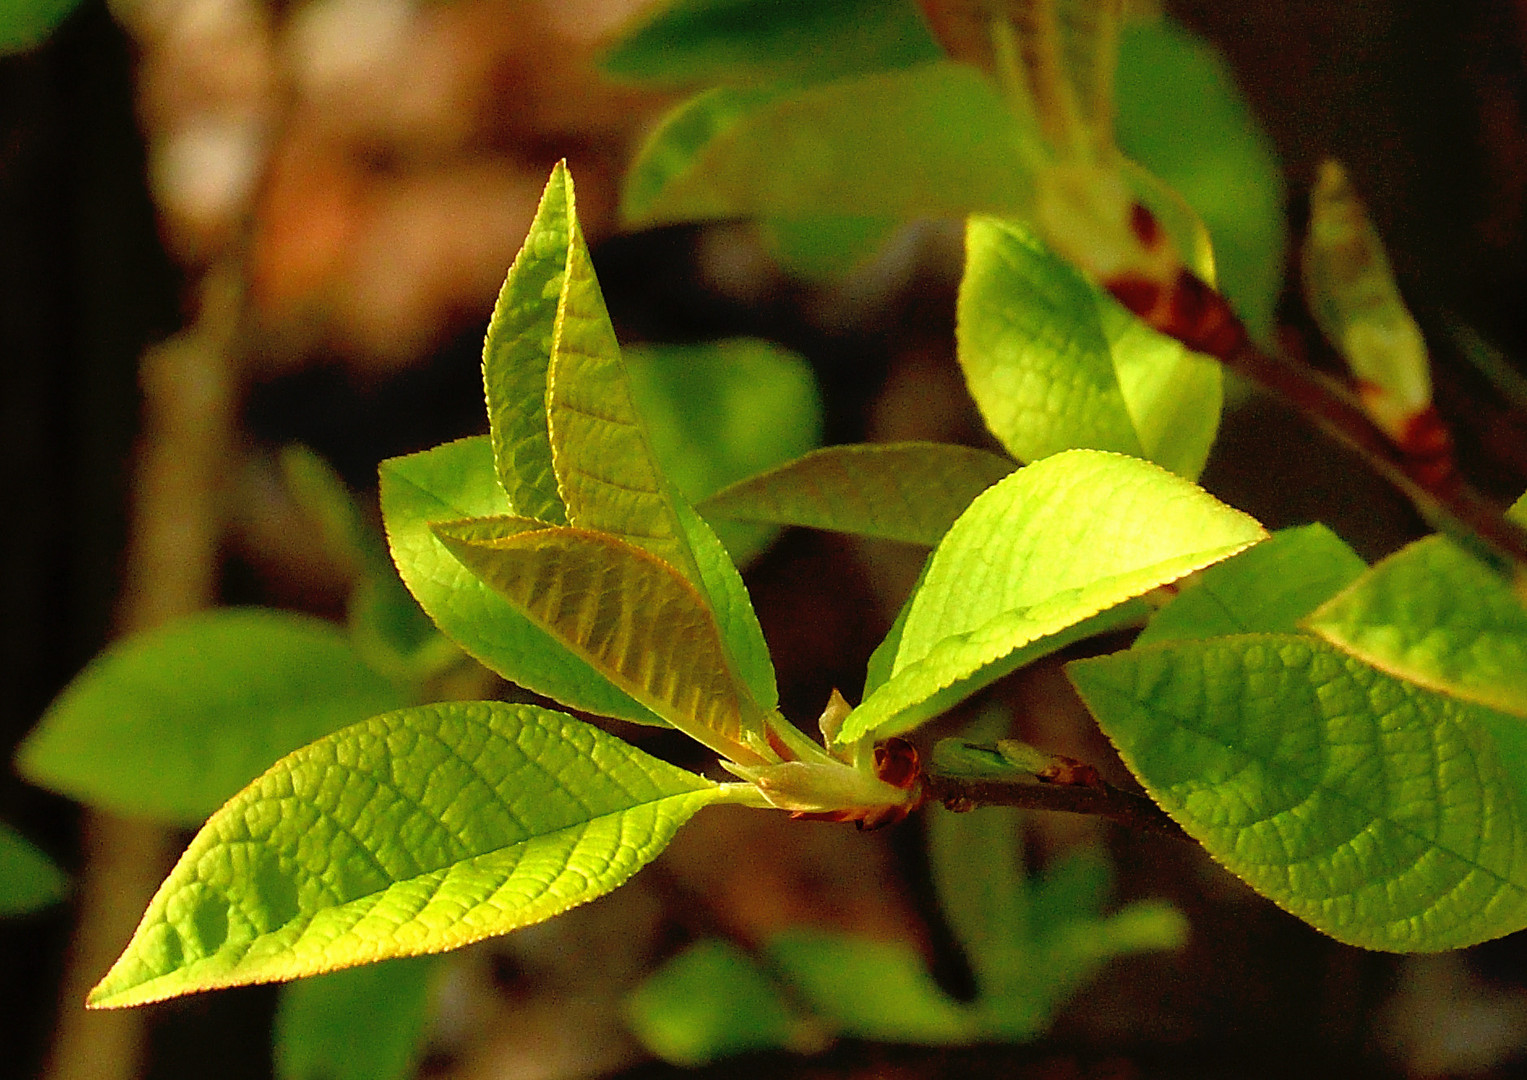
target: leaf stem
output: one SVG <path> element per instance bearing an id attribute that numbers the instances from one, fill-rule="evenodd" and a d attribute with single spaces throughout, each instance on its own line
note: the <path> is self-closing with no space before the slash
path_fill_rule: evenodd
<path id="1" fill-rule="evenodd" d="M 983 806 L 1012 806 L 1025 809 L 1087 814 L 1104 818 L 1136 830 L 1187 839 L 1181 827 L 1147 797 L 1113 786 L 1097 776 L 1095 770 L 1063 758 L 1049 758 L 1053 766 L 1037 772 L 1018 767 L 997 747 L 946 738 L 937 745 L 922 777 L 927 797 L 941 802 L 949 809 L 960 812 Z"/>

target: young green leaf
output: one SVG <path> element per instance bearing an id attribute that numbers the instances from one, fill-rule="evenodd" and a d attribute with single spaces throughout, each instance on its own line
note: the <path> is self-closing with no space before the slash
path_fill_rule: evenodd
<path id="1" fill-rule="evenodd" d="M 1116 84 L 1116 133 L 1120 148 L 1177 191 L 1203 220 L 1213 241 L 1219 287 L 1256 337 L 1264 338 L 1272 331 L 1274 309 L 1283 286 L 1286 236 L 1284 175 L 1271 140 L 1259 124 L 1220 57 L 1208 44 L 1171 20 L 1133 20 L 1121 33 Z"/>
<path id="2" fill-rule="evenodd" d="M 1137 647 L 1171 640 L 1199 639 L 1250 632 L 1293 633 L 1305 617 L 1360 576 L 1367 568 L 1359 556 L 1324 525 L 1315 524 L 1278 531 L 1268 540 L 1206 570 L 1156 615 L 1135 642 Z"/>
<path id="3" fill-rule="evenodd" d="M 708 938 L 690 945 L 637 987 L 623 1003 L 627 1022 L 646 1048 L 672 1064 L 693 1068 L 735 1054 L 768 1049 L 811 1049 L 816 1044 L 811 1023 L 795 1015 L 780 990 L 756 962 L 734 944 L 718 938 Z"/>
<path id="4" fill-rule="evenodd" d="M 544 400 L 544 418 L 549 431 L 553 470 L 569 524 L 618 536 L 655 555 L 697 586 L 701 580 L 675 507 L 682 501 L 673 493 L 651 451 L 576 213 L 572 182 L 564 166 L 558 166 L 549 187 L 564 187 L 560 216 L 566 239 L 566 266 L 557 303 Z M 549 193 L 541 209 L 551 216 L 557 207 Z"/>
<path id="5" fill-rule="evenodd" d="M 634 399 L 644 421 L 651 449 L 669 482 L 684 499 L 694 504 L 727 485 L 806 453 L 821 442 L 822 406 L 813 371 L 802 357 L 768 342 L 743 337 L 698 345 L 643 345 L 624 348 L 622 352 Z M 737 564 L 745 564 L 765 547 L 777 530 L 760 524 L 724 521 L 712 525 Z"/>
<path id="6" fill-rule="evenodd" d="M 1079 449 L 1058 454 L 1017 471 L 979 496 L 939 543 L 906 616 L 891 676 L 849 716 L 838 741 L 897 735 L 952 704 L 948 689 L 967 695 L 1010 669 L 1070 641 L 1088 628 L 1084 621 L 1110 614 L 1108 609 L 1229 556 L 1267 536 L 1253 519 L 1218 502 L 1193 484 L 1139 459 Z"/>
<path id="7" fill-rule="evenodd" d="M 398 689 L 361 662 L 338 627 L 311 617 L 261 609 L 223 609 L 195 615 L 118 641 L 93 660 L 56 699 L 18 752 L 18 768 L 34 783 L 86 803 L 127 815 L 194 827 L 282 755 L 342 727 L 404 703 Z"/>
<path id="8" fill-rule="evenodd" d="M 618 43 L 604 59 L 603 69 L 617 78 L 670 85 L 745 84 L 764 82 L 815 82 L 863 72 L 898 68 L 940 58 L 941 52 L 911 0 L 842 0 L 832 3 L 807 0 L 675 0 Z"/>
<path id="9" fill-rule="evenodd" d="M 714 614 L 705 598 L 670 566 L 649 553 L 607 534 L 568 527 L 538 527 L 521 519 L 436 525 L 436 533 L 463 564 L 608 681 L 683 732 L 741 764 L 758 764 L 763 759 L 748 747 L 753 737 L 762 738 L 763 710 L 736 678 Z"/>
<path id="10" fill-rule="evenodd" d="M 528 234 L 509 271 L 494 308 L 485 337 L 483 352 L 483 376 L 496 471 L 513 513 L 555 524 L 567 524 L 567 513 L 558 486 L 547 423 L 547 383 L 557 320 L 568 281 L 575 225 L 572 184 L 565 163 L 558 163 L 550 176 Z"/>
<path id="11" fill-rule="evenodd" d="M 67 888 L 66 877 L 43 853 L 7 825 L 0 823 L 0 916 L 25 913 L 48 906 L 63 898 Z"/>
<path id="12" fill-rule="evenodd" d="M 204 989 L 296 978 L 383 959 L 443 951 L 532 924 L 614 889 L 664 848 L 677 828 L 704 805 L 727 798 L 730 790 L 661 762 L 579 720 L 533 706 L 480 702 L 421 707 L 379 716 L 337 732 L 284 758 L 208 820 L 155 896 L 127 949 L 88 998 L 90 1007 L 126 1007 Z"/>
<path id="13" fill-rule="evenodd" d="M 393 558 L 406 585 L 441 631 L 471 656 L 501 676 L 573 708 L 640 723 L 662 724 L 658 717 L 604 679 L 589 664 L 572 653 L 464 567 L 431 530 L 431 524 L 510 514 L 510 506 L 497 478 L 491 442 L 486 436 L 452 442 L 414 455 L 384 461 L 380 467 L 382 510 Z"/>
<path id="14" fill-rule="evenodd" d="M 430 988 L 439 964 L 437 956 L 400 958 L 297 980 L 282 986 L 273 1028 L 273 1052 L 276 1080 L 404 1080 L 414 1074 L 428 1020 Z"/>
<path id="15" fill-rule="evenodd" d="M 948 444 L 912 443 L 847 445 L 827 447 L 726 488 L 703 502 L 698 508 L 708 516 L 812 527 L 934 546 L 973 498 L 1015 469 L 1015 463 L 979 449 Z"/>
<path id="16" fill-rule="evenodd" d="M 1021 129 L 992 85 L 973 68 L 941 61 L 904 70 L 853 77 L 807 88 L 801 92 L 714 90 L 683 104 L 658 127 L 637 157 L 622 202 L 623 217 L 634 226 L 731 217 L 800 218 L 816 215 L 871 215 L 903 220 L 929 216 L 962 216 L 971 212 L 1019 214 L 1032 202 L 1032 180 L 1024 165 L 1029 148 Z"/>
<path id="17" fill-rule="evenodd" d="M 1371 949 L 1431 951 L 1463 947 L 1527 927 L 1527 728 L 1520 719 L 1442 696 L 1380 672 L 1326 643 L 1303 635 L 1247 635 L 1156 646 L 1070 664 L 1068 672 L 1091 711 L 1149 794 L 1215 857 L 1265 896 L 1339 940 Z"/>
<path id="18" fill-rule="evenodd" d="M 1030 462 L 1067 448 L 1092 448 L 1142 456 L 1191 479 L 1201 473 L 1218 427 L 1223 380 L 1218 364 L 1153 331 L 1042 244 L 1022 224 L 997 218 L 972 217 L 966 228 L 967 261 L 956 312 L 958 357 L 972 395 L 992 432 L 1017 459 Z"/>
<path id="19" fill-rule="evenodd" d="M 1456 697 L 1527 718 L 1527 608 L 1508 582 L 1441 535 L 1416 542 L 1386 559 L 1307 618 L 1305 626 L 1333 644 L 1388 673 Z"/>

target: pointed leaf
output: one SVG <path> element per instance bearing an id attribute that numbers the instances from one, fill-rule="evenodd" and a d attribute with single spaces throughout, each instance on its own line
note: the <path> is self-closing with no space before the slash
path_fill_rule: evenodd
<path id="1" fill-rule="evenodd" d="M 126 951 L 88 998 L 92 1008 L 143 1004 L 196 990 L 301 977 L 386 958 L 443 951 L 532 924 L 614 889 L 664 848 L 677 828 L 702 806 L 726 797 L 728 790 L 657 760 L 585 723 L 532 706 L 477 702 L 430 706 L 386 714 L 342 730 L 283 759 L 208 821 L 157 893 Z"/>
<path id="2" fill-rule="evenodd" d="M 34 783 L 86 803 L 127 815 L 193 827 L 285 753 L 356 721 L 404 704 L 398 689 L 361 662 L 337 626 L 311 617 L 263 609 L 225 609 L 200 614 L 117 641 L 92 661 L 57 698 L 18 752 L 18 768 Z"/>
<path id="3" fill-rule="evenodd" d="M 1433 536 L 1412 544 L 1376 565 L 1370 572 L 1309 617 L 1305 626 L 1333 644 L 1390 674 L 1463 699 L 1527 718 L 1527 607 L 1506 580 L 1443 536 Z"/>
<path id="4" fill-rule="evenodd" d="M 554 471 L 570 525 L 618 536 L 648 551 L 698 586 L 700 578 L 675 508 L 679 500 L 668 485 L 651 450 L 577 217 L 570 178 L 566 180 L 565 226 L 567 238 L 566 270 L 558 303 L 545 401 Z"/>
<path id="5" fill-rule="evenodd" d="M 422 1052 L 428 1017 L 431 982 L 439 967 L 437 957 L 400 958 L 310 977 L 283 985 L 274 1022 L 273 1051 L 276 1080 L 404 1080 L 412 1075 Z"/>
<path id="6" fill-rule="evenodd" d="M 844 0 L 826 4 L 813 0 L 679 0 L 666 6 L 616 45 L 603 61 L 604 70 L 617 78 L 672 85 L 791 81 L 814 82 L 856 73 L 903 67 L 940 58 L 941 52 L 910 0 Z"/>
<path id="7" fill-rule="evenodd" d="M 1173 640 L 1198 639 L 1250 632 L 1295 632 L 1304 618 L 1367 570 L 1360 557 L 1324 525 L 1315 524 L 1278 531 L 1268 540 L 1206 570 L 1182 590 L 1181 594 L 1154 616 L 1134 644 L 1138 646 Z"/>
<path id="8" fill-rule="evenodd" d="M 948 444 L 910 443 L 833 446 L 814 451 L 797 460 L 738 483 L 705 500 L 699 509 L 710 516 L 805 526 L 934 546 L 974 497 L 1015 469 L 1013 462 L 978 449 Z"/>
<path id="9" fill-rule="evenodd" d="M 430 524 L 509 514 L 510 506 L 496 477 L 491 440 L 482 436 L 446 444 L 424 452 L 383 462 L 380 468 L 382 509 L 393 557 L 406 585 L 443 633 L 474 658 L 504 678 L 576 709 L 641 723 L 662 724 L 658 717 L 615 687 L 463 566 L 434 534 Z"/>
<path id="10" fill-rule="evenodd" d="M 872 734 L 879 739 L 904 731 L 955 702 L 945 691 L 966 695 L 1023 662 L 1077 638 L 1094 616 L 1106 621 L 1114 606 L 1225 558 L 1267 536 L 1253 519 L 1224 505 L 1187 481 L 1136 458 L 1079 450 L 1055 455 L 1016 472 L 978 497 L 939 543 L 908 613 L 890 680 L 874 692 L 846 721 L 838 741 L 849 742 Z"/>
<path id="11" fill-rule="evenodd" d="M 513 513 L 561 525 L 568 521 L 554 470 L 547 424 L 547 381 L 558 314 L 567 277 L 573 242 L 573 187 L 565 163 L 558 163 L 552 171 L 528 234 L 509 271 L 494 308 L 483 348 L 483 374 L 496 471 Z"/>
<path id="12" fill-rule="evenodd" d="M 1151 647 L 1071 664 L 1067 669 L 1088 706 L 1150 795 L 1214 856 L 1268 898 L 1335 938 L 1362 947 L 1401 951 L 1431 951 L 1461 947 L 1527 927 L 1527 727 L 1521 719 L 1450 699 L 1379 672 L 1316 638 L 1292 635 L 1248 635 Z"/>
<path id="13" fill-rule="evenodd" d="M 683 499 L 695 503 L 731 483 L 794 458 L 821 443 L 822 405 L 812 368 L 796 354 L 763 340 L 740 338 L 695 345 L 646 345 L 624 348 L 622 353 L 636 405 L 644 421 L 650 445 L 667 479 Z M 735 561 L 741 566 L 761 551 L 778 530 L 750 522 L 711 523 Z"/>
<path id="14" fill-rule="evenodd" d="M 0 822 L 0 916 L 25 913 L 48 906 L 63 898 L 67 887 L 66 877 L 43 853 L 10 827 Z"/>
<path id="15" fill-rule="evenodd" d="M 762 710 L 734 680 L 717 621 L 703 596 L 669 566 L 648 553 L 608 535 L 569 527 L 545 527 L 524 532 L 522 523 L 509 521 L 500 535 L 491 535 L 492 522 L 437 525 L 437 534 L 464 564 L 517 608 L 621 690 L 676 727 L 728 757 L 750 765 L 760 759 L 745 747 L 748 733 L 761 734 Z"/>
<path id="16" fill-rule="evenodd" d="M 1153 331 L 1040 243 L 1024 226 L 1010 220 L 973 216 L 966 228 L 967 263 L 958 298 L 957 351 L 968 385 L 990 429 L 1015 458 L 1031 462 L 1066 448 L 1091 448 L 1142 456 L 1191 479 L 1201 472 L 1218 426 L 1223 381 L 1218 364 Z"/>
<path id="17" fill-rule="evenodd" d="M 646 1049 L 672 1064 L 693 1068 L 735 1054 L 768 1049 L 807 1048 L 810 1027 L 794 1015 L 779 988 L 753 959 L 732 943 L 715 937 L 695 942 L 641 983 L 624 1002 L 627 1022 Z"/>
<path id="18" fill-rule="evenodd" d="M 708 92 L 679 107 L 661 123 L 637 157 L 621 204 L 624 218 L 635 225 L 734 217 L 799 218 L 822 214 L 882 216 L 902 220 L 930 216 L 962 216 L 970 212 L 1021 214 L 1032 202 L 1032 181 L 1024 165 L 1032 148 L 994 87 L 972 67 L 941 61 L 903 70 L 843 79 L 792 93 L 722 89 Z"/>

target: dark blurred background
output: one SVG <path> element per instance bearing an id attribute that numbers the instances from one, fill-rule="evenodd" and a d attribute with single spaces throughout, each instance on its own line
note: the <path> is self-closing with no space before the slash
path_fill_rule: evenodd
<path id="1" fill-rule="evenodd" d="M 358 492 L 374 489 L 376 461 L 483 429 L 477 360 L 485 318 L 554 160 L 569 158 L 601 279 L 622 340 L 687 341 L 750 333 L 797 348 L 817 370 L 827 408 L 827 442 L 914 437 L 983 441 L 952 359 L 954 275 L 946 244 L 926 243 L 855 291 L 786 279 L 745 231 L 727 227 L 616 234 L 615 185 L 637 139 L 669 99 L 603 82 L 593 61 L 642 0 L 119 0 L 87 0 L 45 44 L 0 60 L 0 451 L 6 480 L 0 539 L 0 738 L 13 749 L 69 677 L 153 599 L 154 577 L 130 573 L 134 477 L 142 484 L 145 350 L 190 326 L 214 336 L 234 418 L 208 504 L 216 518 L 215 598 L 337 612 L 345 582 L 290 538 L 268 478 L 273 451 L 298 440 L 331 460 Z M 1283 158 L 1297 233 L 1304 193 L 1322 156 L 1340 154 L 1369 203 L 1404 290 L 1436 349 L 1438 403 L 1458 429 L 1467 469 L 1498 494 L 1519 494 L 1527 463 L 1522 361 L 1527 313 L 1527 7 L 1502 0 L 1460 4 L 1364 0 L 1233 5 L 1181 0 L 1167 11 L 1220 47 Z M 713 1067 L 711 1076 L 1104 1077 L 1527 1075 L 1527 950 L 1517 936 L 1452 957 L 1397 959 L 1339 947 L 1255 897 L 1193 850 L 1108 832 L 1125 897 L 1168 895 L 1190 915 L 1194 941 L 1182 954 L 1120 963 L 1071 1005 L 1050 1036 L 1031 1046 L 942 1052 L 845 1044 L 811 1060 L 769 1056 Z M 424 1074 L 469 1077 L 659 1076 L 619 1030 L 612 993 L 579 971 L 630 981 L 662 951 L 662 896 L 632 888 L 532 940 L 469 960 L 451 984 Z M 936 948 L 907 875 L 917 834 L 840 835 L 827 825 L 789 833 L 721 818 L 676 846 L 667 874 L 706 890 L 732 921 L 755 927 L 807 916 Z M 834 685 L 853 690 L 917 563 L 897 551 L 793 532 L 749 576 L 779 666 L 787 715 L 813 717 Z M 1273 525 L 1325 519 L 1373 558 L 1421 529 L 1408 510 L 1278 408 L 1251 397 L 1228 416 L 1205 486 Z M 271 991 L 258 987 L 156 1008 L 149 1015 L 148 1077 L 268 1077 Z M 0 923 L 0 1078 L 37 1076 L 47 1054 L 75 912 L 67 905 Z M 6 773 L 0 776 L 0 815 L 75 874 L 82 868 L 79 809 Z M 1039 718 L 1049 748 L 1100 761 L 1109 755 L 1050 666 L 1002 691 Z M 1285 300 L 1285 345 L 1320 352 L 1297 302 Z M 218 314 L 205 285 L 235 267 L 236 314 Z M 1037 845 L 1064 844 L 1073 824 L 1040 823 Z M 717 846 L 738 873 L 714 870 Z"/>

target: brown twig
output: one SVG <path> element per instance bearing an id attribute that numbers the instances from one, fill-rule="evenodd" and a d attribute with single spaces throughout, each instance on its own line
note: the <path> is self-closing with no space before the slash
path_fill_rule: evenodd
<path id="1" fill-rule="evenodd" d="M 1149 798 L 1108 784 L 1090 767 L 1062 758 L 1052 758 L 1055 767 L 1032 772 L 1008 766 L 991 769 L 962 767 L 953 756 L 986 755 L 999 762 L 1001 755 L 995 749 L 946 739 L 924 770 L 922 778 L 926 797 L 942 802 L 948 809 L 961 812 L 984 806 L 1010 806 L 1025 809 L 1085 814 L 1110 820 L 1135 830 L 1188 839 L 1182 828 Z M 959 744 L 949 747 L 952 753 L 942 752 L 948 744 Z"/>
<path id="2" fill-rule="evenodd" d="M 1186 269 L 1166 293 L 1132 278 L 1104 283 L 1120 302 L 1160 332 L 1223 362 L 1227 367 L 1289 403 L 1324 432 L 1356 451 L 1377 474 L 1406 496 L 1428 520 L 1457 533 L 1471 534 L 1516 568 L 1518 575 L 1527 575 L 1527 531 L 1505 516 L 1505 510 L 1470 486 L 1459 473 L 1451 453 L 1452 439 L 1439 419 L 1430 416 L 1429 437 L 1404 444 L 1391 439 L 1370 417 L 1353 393 L 1337 381 L 1291 359 L 1261 349 L 1252 340 L 1224 297 Z"/>
<path id="3" fill-rule="evenodd" d="M 1440 462 L 1432 456 L 1408 454 L 1384 435 L 1345 387 L 1316 370 L 1264 351 L 1243 337 L 1240 347 L 1220 358 L 1226 366 L 1287 401 L 1327 433 L 1358 452 L 1372 469 L 1411 500 L 1427 519 L 1473 535 L 1517 567 L 1518 573 L 1527 573 L 1527 531 L 1505 516 L 1504 508 L 1489 500 L 1465 481 L 1450 461 Z"/>

